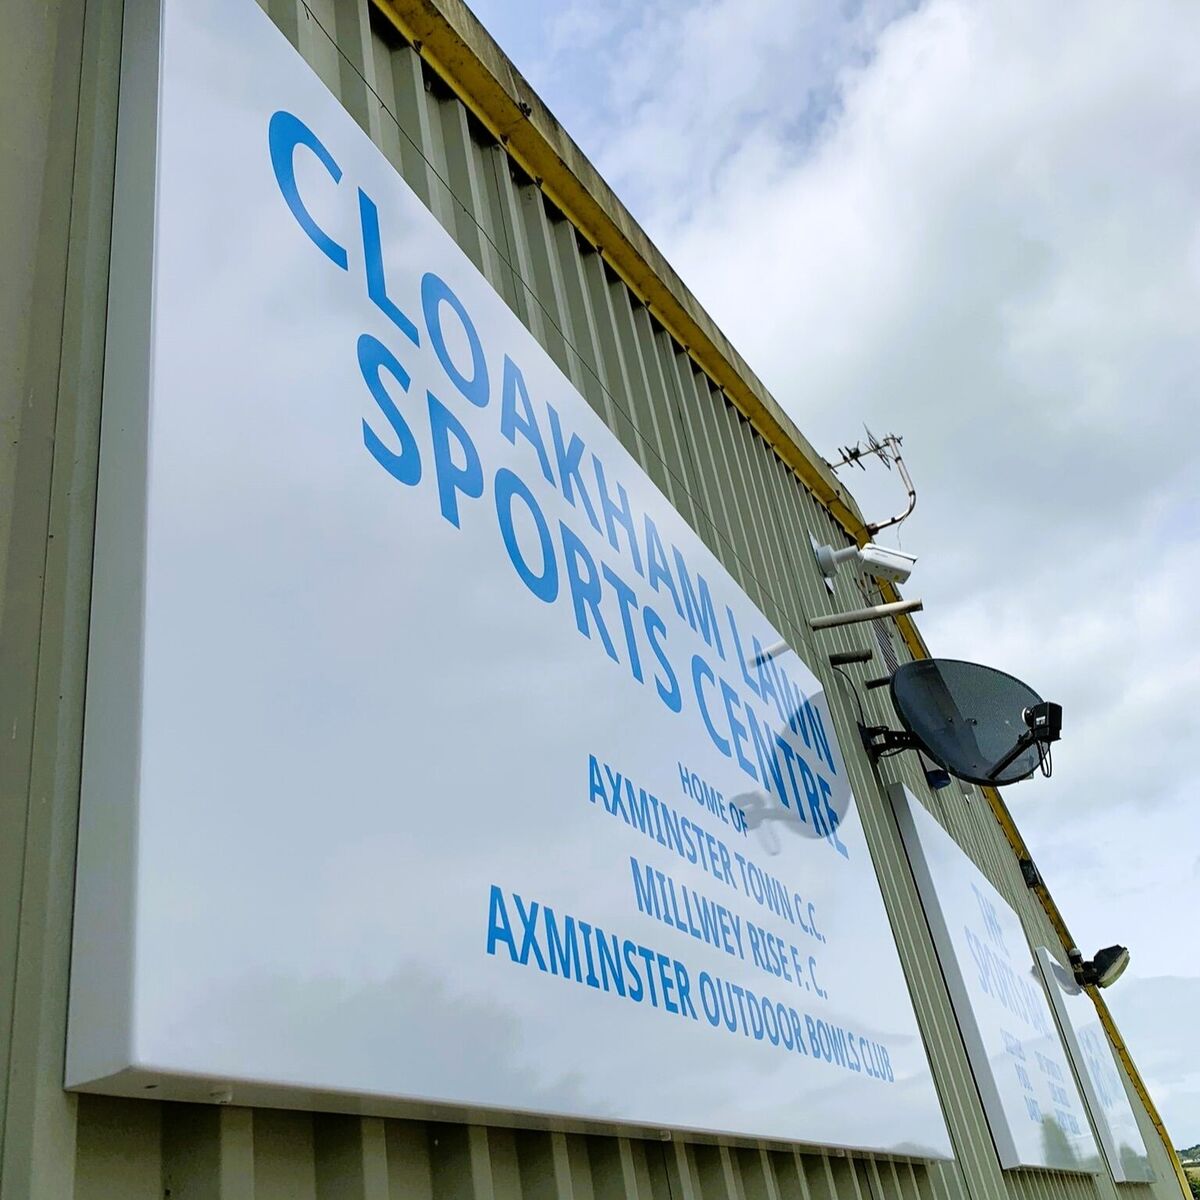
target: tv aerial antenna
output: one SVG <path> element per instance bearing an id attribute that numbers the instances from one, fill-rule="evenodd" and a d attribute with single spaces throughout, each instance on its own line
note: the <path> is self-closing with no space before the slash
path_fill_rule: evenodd
<path id="1" fill-rule="evenodd" d="M 892 432 L 878 439 L 868 427 L 864 426 L 867 437 L 865 444 L 861 442 L 849 447 L 839 447 L 841 458 L 830 466 L 834 472 L 845 466 L 854 465 L 865 471 L 863 459 L 875 456 L 890 471 L 894 463 L 907 494 L 907 505 L 904 511 L 882 522 L 867 524 L 866 529 L 868 536 L 873 536 L 882 530 L 900 524 L 914 511 L 916 500 L 915 487 L 901 454 L 902 437 Z"/>

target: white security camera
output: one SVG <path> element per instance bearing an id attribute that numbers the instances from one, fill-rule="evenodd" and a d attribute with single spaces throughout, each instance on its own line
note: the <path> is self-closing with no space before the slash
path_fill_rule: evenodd
<path id="1" fill-rule="evenodd" d="M 861 548 L 849 546 L 836 550 L 827 545 L 813 547 L 817 561 L 825 577 L 830 578 L 835 574 L 839 563 L 856 557 L 867 571 L 878 578 L 897 583 L 903 583 L 907 581 L 917 560 L 915 556 L 869 542 Z"/>
<path id="2" fill-rule="evenodd" d="M 858 556 L 863 565 L 876 577 L 902 584 L 907 581 L 917 560 L 915 556 L 874 544 L 870 543 L 859 550 Z"/>

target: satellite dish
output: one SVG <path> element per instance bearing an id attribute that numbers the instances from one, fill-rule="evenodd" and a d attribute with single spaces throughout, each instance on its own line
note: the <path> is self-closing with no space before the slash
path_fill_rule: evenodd
<path id="1" fill-rule="evenodd" d="M 890 689 L 894 707 L 910 738 L 912 745 L 956 777 L 983 786 L 1000 786 L 1028 778 L 1045 761 L 1049 744 L 1059 738 L 1061 727 L 1061 706 L 1041 699 L 1029 686 L 1000 670 L 972 663 L 947 659 L 926 659 L 905 664 L 892 675 Z"/>

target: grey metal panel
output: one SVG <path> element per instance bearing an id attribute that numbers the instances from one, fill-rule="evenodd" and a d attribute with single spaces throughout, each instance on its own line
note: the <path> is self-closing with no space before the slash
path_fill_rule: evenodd
<path id="1" fill-rule="evenodd" d="M 36 3 L 32 0 L 0 11 L 0 75 L 6 136 L 17 140 L 12 161 L 19 164 L 2 196 L 6 236 L 0 240 L 0 278 L 21 319 L 3 323 L 0 409 L 5 429 L 4 485 L 12 487 L 0 556 L 4 592 L 0 631 L 0 855 L 0 1176 L 4 1199 L 33 1195 L 70 1196 L 76 1139 L 75 1100 L 61 1091 L 63 1041 L 91 562 L 91 531 L 107 286 L 107 231 L 110 217 L 121 5 L 98 6 L 86 16 L 82 2 Z"/>
<path id="2" fill-rule="evenodd" d="M 1032 942 L 1058 946 L 1044 911 L 1032 900 L 1001 831 L 977 789 L 929 793 L 913 755 L 888 760 L 879 776 L 853 744 L 857 702 L 826 662 L 829 652 L 876 644 L 868 626 L 812 634 L 806 620 L 856 598 L 847 572 L 831 598 L 807 550 L 809 534 L 842 545 L 845 534 L 667 332 L 423 65 L 417 53 L 373 17 L 367 0 L 259 0 L 264 8 L 752 597 L 811 663 L 827 690 L 958 1158 L 936 1167 L 833 1153 L 705 1145 L 67 1095 L 60 1088 L 104 333 L 121 21 L 120 6 L 96 0 L 28 1 L 5 11 L 0 53 L 23 53 L 22 163 L 43 187 L 0 196 L 5 228 L 29 228 L 32 250 L 5 240 L 3 265 L 21 316 L 0 329 L 0 378 L 6 427 L 0 484 L 13 499 L 0 526 L 0 565 L 6 574 L 0 616 L 0 697 L 6 734 L 0 835 L 0 1197 L 73 1197 L 370 1200 L 399 1197 L 737 1198 L 1051 1200 L 1117 1196 L 1108 1178 L 1000 1171 L 912 879 L 881 784 L 900 778 L 921 798 L 1018 911 Z M 1133 1100 L 1158 1179 L 1154 1186 L 1122 1186 L 1122 1196 L 1176 1197 L 1173 1171 L 1141 1105 Z M 861 685 L 884 670 L 878 653 L 873 663 L 849 667 L 870 723 L 888 720 L 887 700 Z M 900 662 L 910 658 L 900 638 L 892 638 Z"/>

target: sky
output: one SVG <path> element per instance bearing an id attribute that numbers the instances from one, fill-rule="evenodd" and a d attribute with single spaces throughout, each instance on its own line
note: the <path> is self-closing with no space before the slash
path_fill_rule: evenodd
<path id="1" fill-rule="evenodd" d="M 1200 195 L 1200 6 L 1191 3 L 932 0 L 914 3 L 795 0 L 472 0 L 474 10 L 812 443 L 829 459 L 871 429 L 900 434 L 918 492 L 917 512 L 889 539 L 920 559 L 904 594 L 925 600 L 919 624 L 934 653 L 990 663 L 1023 678 L 1065 708 L 1053 778 L 1009 787 L 1004 795 L 1085 957 L 1115 941 L 1131 947 L 1131 967 L 1105 995 L 1178 1147 L 1200 1142 L 1200 1060 L 1195 1051 L 1200 1002 L 1200 810 L 1189 761 L 1200 747 L 1200 646 L 1192 602 L 1200 582 Z M 904 499 L 894 474 L 842 472 L 870 520 L 899 510 Z"/>

